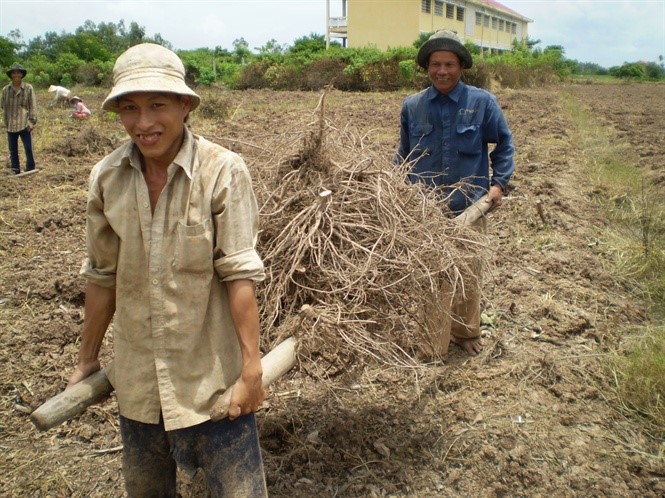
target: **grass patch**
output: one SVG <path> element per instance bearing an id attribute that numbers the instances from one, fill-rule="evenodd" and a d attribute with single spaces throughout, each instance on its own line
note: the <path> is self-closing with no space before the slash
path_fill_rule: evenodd
<path id="1" fill-rule="evenodd" d="M 630 146 L 615 139 L 604 125 L 599 124 L 570 97 L 568 101 L 568 107 L 576 128 L 580 148 L 583 152 L 587 176 L 593 187 L 594 197 L 597 203 L 602 206 L 607 216 L 613 223 L 611 227 L 606 227 L 605 236 L 615 252 L 617 265 L 616 270 L 620 276 L 639 281 L 652 312 L 660 319 L 665 319 L 665 214 L 665 191 L 662 186 L 651 184 L 641 169 L 635 166 Z"/>
<path id="2" fill-rule="evenodd" d="M 584 84 L 611 84 L 622 83 L 625 82 L 617 78 L 608 74 L 606 75 L 597 75 L 593 74 L 589 75 L 581 75 L 577 74 L 575 75 L 571 75 L 571 80 L 573 83 Z"/>
<path id="3" fill-rule="evenodd" d="M 652 431 L 654 436 L 661 437 L 665 434 L 665 327 L 661 326 L 632 339 L 636 343 L 631 345 L 629 354 L 624 356 L 615 356 L 612 368 L 618 394 L 625 410 L 638 413 L 648 421 L 653 426 Z"/>
<path id="4" fill-rule="evenodd" d="M 624 352 L 618 352 L 610 361 L 610 368 L 616 381 L 616 388 L 624 407 L 648 420 L 660 435 L 665 434 L 665 214 L 665 194 L 663 187 L 650 183 L 643 171 L 635 166 L 629 145 L 616 140 L 608 128 L 598 123 L 570 95 L 567 99 L 568 108 L 576 129 L 578 144 L 583 153 L 586 175 L 593 186 L 594 198 L 603 209 L 611 225 L 604 227 L 604 238 L 615 254 L 615 274 L 636 283 L 635 294 L 644 300 L 656 325 L 634 333 L 618 333 L 628 338 L 623 344 Z"/>

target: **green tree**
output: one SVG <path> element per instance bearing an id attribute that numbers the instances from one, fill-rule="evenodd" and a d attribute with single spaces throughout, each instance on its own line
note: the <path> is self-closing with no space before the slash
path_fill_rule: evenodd
<path id="1" fill-rule="evenodd" d="M 650 62 L 645 65 L 645 75 L 647 79 L 655 81 L 665 79 L 665 69 L 660 65 L 653 62 Z"/>
<path id="2" fill-rule="evenodd" d="M 610 68 L 610 74 L 618 78 L 627 79 L 641 79 L 645 78 L 646 74 L 645 65 L 641 63 L 624 63 L 622 66 Z"/>
<path id="3" fill-rule="evenodd" d="M 0 36 L 0 65 L 4 68 L 11 66 L 15 61 L 16 57 L 16 53 L 19 47 L 17 44 L 11 41 L 7 38 Z"/>
<path id="4" fill-rule="evenodd" d="M 61 48 L 61 52 L 68 52 L 74 55 L 83 61 L 89 62 L 95 60 L 108 60 L 113 56 L 95 33 L 89 32 L 80 32 L 75 35 L 68 35 L 62 38 Z"/>
<path id="5" fill-rule="evenodd" d="M 609 74 L 609 70 L 595 63 L 586 62 L 584 63 L 577 63 L 577 68 L 574 74 L 587 75 L 605 75 Z"/>
<path id="6" fill-rule="evenodd" d="M 279 59 L 283 56 L 286 51 L 287 47 L 278 43 L 275 39 L 270 39 L 266 44 L 261 47 L 256 48 L 259 58 Z"/>
<path id="7" fill-rule="evenodd" d="M 289 50 L 290 53 L 302 53 L 311 54 L 326 51 L 326 43 L 325 36 L 320 34 L 311 33 L 310 35 L 304 36 L 295 40 Z"/>
<path id="8" fill-rule="evenodd" d="M 420 34 L 417 39 L 413 42 L 412 46 L 418 49 L 434 34 L 434 30 L 429 32 L 421 33 Z"/>
<path id="9" fill-rule="evenodd" d="M 241 37 L 241 38 L 234 40 L 232 44 L 234 57 L 236 62 L 241 63 L 248 62 L 251 58 L 252 54 L 249 48 L 249 44 L 245 39 Z"/>
<path id="10" fill-rule="evenodd" d="M 145 28 L 139 25 L 135 22 L 131 22 L 129 30 L 126 35 L 127 41 L 129 42 L 129 46 L 133 46 L 145 42 Z"/>

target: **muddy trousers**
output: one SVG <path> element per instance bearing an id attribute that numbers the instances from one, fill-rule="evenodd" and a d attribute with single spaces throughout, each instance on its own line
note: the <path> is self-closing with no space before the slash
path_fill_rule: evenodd
<path id="1" fill-rule="evenodd" d="M 458 288 L 454 289 L 449 283 L 445 283 L 442 290 L 443 308 L 450 311 L 442 318 L 443 323 L 437 328 L 437 336 L 433 338 L 433 349 L 435 356 L 443 357 L 447 354 L 451 340 L 458 339 L 462 340 L 475 338 L 481 335 L 480 329 L 482 286 L 482 265 L 479 258 L 470 263 L 469 268 L 470 274 L 463 276 L 463 289 Z M 487 229 L 486 218 L 483 217 L 470 226 L 474 229 L 486 234 Z"/>
<path id="2" fill-rule="evenodd" d="M 209 421 L 192 427 L 170 431 L 165 431 L 162 419 L 159 424 L 147 424 L 120 417 L 120 429 L 123 445 L 123 472 L 128 498 L 176 498 L 176 466 L 193 476 L 199 468 L 203 471 L 211 496 L 217 498 L 256 498 L 268 497 L 255 418 L 254 414 L 248 414 L 232 421 L 225 419 L 217 422 Z"/>
<path id="3" fill-rule="evenodd" d="M 20 173 L 20 165 L 18 145 L 19 138 L 22 140 L 26 158 L 26 171 L 30 171 L 35 169 L 35 162 L 33 154 L 31 131 L 26 128 L 18 132 L 7 132 L 8 142 L 8 146 L 12 171 L 17 174 Z"/>

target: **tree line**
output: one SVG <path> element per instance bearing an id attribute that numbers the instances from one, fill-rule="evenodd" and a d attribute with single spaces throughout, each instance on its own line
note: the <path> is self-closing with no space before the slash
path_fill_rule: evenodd
<path id="1" fill-rule="evenodd" d="M 290 45 L 282 45 L 273 40 L 252 50 L 244 38 L 235 39 L 230 50 L 222 47 L 177 50 L 159 34 L 147 36 L 145 28 L 132 21 L 128 26 L 122 21 L 96 24 L 89 20 L 72 33 L 49 32 L 26 42 L 19 30 L 10 31 L 6 37 L 0 36 L 0 62 L 4 68 L 18 62 L 30 68 L 29 81 L 39 88 L 53 84 L 68 87 L 109 85 L 114 62 L 118 55 L 131 46 L 145 42 L 158 43 L 176 51 L 184 62 L 189 82 L 195 85 L 221 85 L 232 89 L 265 88 L 292 90 L 317 89 L 332 83 L 337 89 L 355 91 L 380 91 L 419 87 L 427 84 L 426 74 L 414 63 L 417 49 L 430 34 L 425 32 L 409 46 L 393 48 L 384 51 L 373 48 L 346 48 L 333 41 L 327 49 L 324 35 L 313 33 L 297 39 Z M 473 43 L 466 43 L 476 62 L 471 70 L 466 71 L 465 78 L 469 83 L 486 88 L 491 80 L 498 80 L 502 85 L 514 87 L 563 81 L 575 75 L 604 75 L 641 80 L 665 80 L 662 55 L 659 63 L 632 62 L 619 67 L 606 69 L 594 64 L 567 59 L 562 46 L 538 47 L 540 41 L 527 39 L 525 43 L 515 43 L 512 50 L 501 53 L 486 53 Z"/>

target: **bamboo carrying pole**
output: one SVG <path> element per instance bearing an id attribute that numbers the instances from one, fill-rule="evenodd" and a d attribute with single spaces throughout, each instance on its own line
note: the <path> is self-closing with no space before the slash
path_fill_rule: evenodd
<path id="1" fill-rule="evenodd" d="M 455 221 L 464 226 L 469 226 L 489 212 L 493 202 L 488 201 L 488 195 L 485 194 L 470 206 L 465 209 L 462 213 L 455 217 Z"/>
<path id="2" fill-rule="evenodd" d="M 82 413 L 88 407 L 106 398 L 113 390 L 104 369 L 102 369 L 53 397 L 47 401 L 31 413 L 30 419 L 39 430 L 45 431 Z"/>
<path id="3" fill-rule="evenodd" d="M 83 413 L 86 408 L 106 398 L 113 390 L 104 368 L 46 401 L 31 414 L 30 419 L 39 430 L 45 431 Z M 262 367 L 264 372 L 262 382 L 264 387 L 268 387 L 292 368 L 296 362 L 295 350 L 296 340 L 293 336 L 282 342 L 262 358 Z M 231 393 L 229 388 L 215 404 L 211 416 L 215 421 L 227 416 Z"/>
<path id="4" fill-rule="evenodd" d="M 293 336 L 282 342 L 272 350 L 261 360 L 263 372 L 262 383 L 264 388 L 266 388 L 289 371 L 296 364 L 296 357 L 295 352 L 296 340 Z M 215 403 L 210 413 L 212 420 L 216 421 L 228 416 L 228 411 L 230 404 L 233 389 L 231 388 L 223 393 Z"/>

